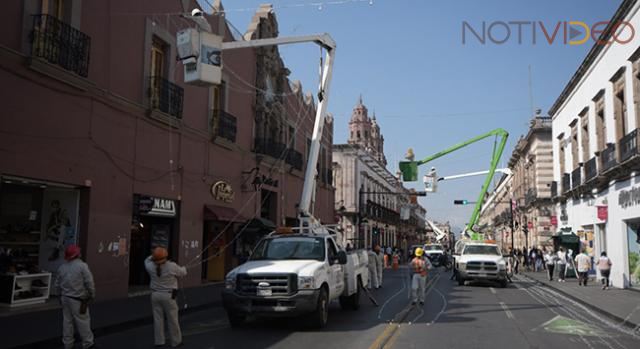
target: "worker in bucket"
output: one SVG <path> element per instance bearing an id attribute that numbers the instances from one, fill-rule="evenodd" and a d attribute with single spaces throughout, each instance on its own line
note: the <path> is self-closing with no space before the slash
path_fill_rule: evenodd
<path id="1" fill-rule="evenodd" d="M 432 268 L 432 266 L 428 259 L 424 258 L 424 250 L 421 248 L 416 248 L 415 252 L 415 256 L 410 265 L 412 273 L 411 292 L 412 290 L 412 306 L 419 302 L 421 306 L 424 305 L 425 291 L 427 276 L 427 271 Z"/>
<path id="2" fill-rule="evenodd" d="M 374 250 L 374 248 L 370 248 L 367 253 L 368 259 L 369 281 L 368 289 L 372 289 L 373 288 L 378 289 L 379 287 L 377 269 L 378 271 L 378 254 Z"/>

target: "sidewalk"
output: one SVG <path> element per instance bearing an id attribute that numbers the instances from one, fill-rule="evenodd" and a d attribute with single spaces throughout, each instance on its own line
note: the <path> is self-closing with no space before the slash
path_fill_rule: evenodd
<path id="1" fill-rule="evenodd" d="M 61 346 L 62 320 L 61 308 L 56 297 L 42 305 L 0 309 L 0 326 L 4 333 L 10 333 L 11 335 L 3 337 L 0 348 L 18 346 L 32 348 L 49 348 Z M 147 324 L 152 322 L 150 299 L 148 293 L 126 298 L 100 302 L 90 305 L 90 309 L 92 328 L 96 337 L 121 330 L 125 328 Z M 221 297 L 222 282 L 194 287 L 183 290 L 184 294 L 178 297 L 179 305 L 182 313 L 222 304 Z M 185 300 L 189 308 L 184 310 Z"/>
<path id="2" fill-rule="evenodd" d="M 635 291 L 613 288 L 606 290 L 602 290 L 602 286 L 599 280 L 595 281 L 589 280 L 588 286 L 579 286 L 576 279 L 568 279 L 563 283 L 557 282 L 557 278 L 550 282 L 546 272 L 525 272 L 518 274 L 543 284 L 584 305 L 599 313 L 608 317 L 615 321 L 628 327 L 638 329 L 640 326 L 640 293 Z"/>

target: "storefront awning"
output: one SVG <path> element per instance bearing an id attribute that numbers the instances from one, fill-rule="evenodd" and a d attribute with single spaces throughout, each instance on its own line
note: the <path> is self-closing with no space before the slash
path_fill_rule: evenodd
<path id="1" fill-rule="evenodd" d="M 242 226 L 245 230 L 250 232 L 255 231 L 272 231 L 276 229 L 276 225 L 268 219 L 262 218 L 252 218 L 244 223 Z"/>
<path id="2" fill-rule="evenodd" d="M 240 215 L 235 209 L 227 207 L 215 205 L 205 205 L 204 212 L 204 220 L 214 220 L 230 222 L 242 222 L 246 220 L 246 218 Z"/>
<path id="3" fill-rule="evenodd" d="M 550 239 L 559 240 L 559 243 L 566 244 L 573 244 L 580 243 L 580 239 L 577 235 L 573 234 L 559 234 L 551 237 Z"/>

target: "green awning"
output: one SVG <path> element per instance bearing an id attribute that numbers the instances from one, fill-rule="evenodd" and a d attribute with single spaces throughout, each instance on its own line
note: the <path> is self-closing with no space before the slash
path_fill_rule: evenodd
<path id="1" fill-rule="evenodd" d="M 557 239 L 559 243 L 566 244 L 576 244 L 580 243 L 580 239 L 577 235 L 573 234 L 561 234 L 557 235 L 550 237 L 555 240 Z"/>

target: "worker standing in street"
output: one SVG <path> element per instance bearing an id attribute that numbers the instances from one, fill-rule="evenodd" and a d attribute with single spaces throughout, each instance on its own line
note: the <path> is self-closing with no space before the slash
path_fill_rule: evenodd
<path id="1" fill-rule="evenodd" d="M 378 289 L 379 287 L 378 283 L 377 268 L 377 262 L 378 256 L 374 249 L 375 248 L 370 248 L 367 255 L 368 257 L 369 282 L 368 289 Z"/>
<path id="2" fill-rule="evenodd" d="M 59 267 L 54 284 L 54 288 L 61 297 L 60 300 L 62 305 L 63 317 L 63 336 L 62 341 L 66 349 L 74 348 L 74 323 L 77 328 L 79 334 L 82 340 L 82 348 L 94 348 L 94 336 L 91 330 L 90 317 L 87 303 L 95 297 L 95 287 L 93 277 L 87 264 L 79 258 L 81 254 L 80 248 L 76 245 L 71 245 L 66 248 L 64 259 L 67 261 Z"/>
<path id="3" fill-rule="evenodd" d="M 173 262 L 168 260 L 168 253 L 166 248 L 162 247 L 155 247 L 151 255 L 145 261 L 145 267 L 150 276 L 151 300 L 154 323 L 154 338 L 156 346 L 165 346 L 165 315 L 167 320 L 170 343 L 172 347 L 177 347 L 182 345 L 182 337 L 178 317 L 178 305 L 176 300 L 178 289 L 178 282 L 177 278 L 186 276 L 187 272 L 186 268 L 180 266 Z"/>
<path id="4" fill-rule="evenodd" d="M 381 251 L 381 247 L 378 245 L 376 245 L 375 250 L 377 257 L 377 261 L 376 259 L 377 265 L 378 289 L 379 288 L 381 288 L 383 283 L 383 267 L 384 255 L 384 251 Z"/>
<path id="5" fill-rule="evenodd" d="M 427 271 L 432 268 L 431 264 L 428 260 L 423 257 L 424 252 L 422 248 L 416 248 L 415 253 L 415 258 L 411 261 L 412 279 L 411 287 L 412 293 L 412 306 L 419 302 L 421 306 L 424 305 L 425 291 L 427 276 Z"/>

